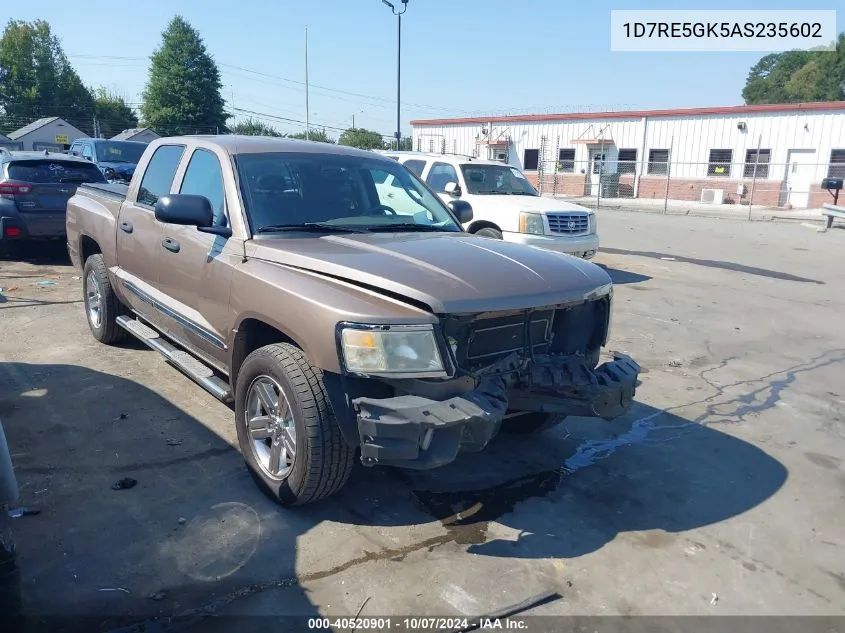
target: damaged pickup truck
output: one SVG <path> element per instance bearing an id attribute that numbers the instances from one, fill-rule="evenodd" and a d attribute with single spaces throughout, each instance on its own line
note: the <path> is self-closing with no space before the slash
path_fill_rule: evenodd
<path id="1" fill-rule="evenodd" d="M 612 307 L 612 281 L 600 267 L 564 254 L 467 234 L 460 226 L 471 218 L 472 208 L 464 201 L 443 202 L 412 173 L 393 160 L 373 153 L 322 143 L 256 137 L 198 136 L 157 139 L 148 146 L 129 185 L 82 185 L 68 204 L 67 218 L 68 249 L 74 264 L 82 269 L 84 304 L 91 332 L 98 341 L 112 345 L 131 333 L 223 402 L 233 404 L 241 452 L 252 475 L 265 492 L 285 504 L 303 504 L 328 496 L 344 486 L 358 453 L 363 464 L 428 469 L 452 462 L 460 451 L 481 451 L 499 431 L 530 432 L 553 426 L 568 415 L 614 418 L 631 406 L 640 367 L 621 353 L 598 367 L 600 350 L 608 341 Z M 376 185 L 390 175 L 419 207 L 398 212 L 380 197 Z"/>

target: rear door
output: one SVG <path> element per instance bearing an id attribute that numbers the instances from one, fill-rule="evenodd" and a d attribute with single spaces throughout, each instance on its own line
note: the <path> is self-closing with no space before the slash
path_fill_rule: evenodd
<path id="1" fill-rule="evenodd" d="M 66 207 L 69 199 L 74 195 L 79 184 L 105 182 L 103 176 L 94 165 L 86 163 L 58 158 L 46 157 L 42 159 L 11 160 L 7 165 L 5 177 L 7 181 L 24 185 L 14 197 L 17 210 L 26 222 L 29 237 L 55 237 L 64 233 Z"/>
<path id="2" fill-rule="evenodd" d="M 164 321 L 160 308 L 162 296 L 157 289 L 161 256 L 161 226 L 155 218 L 153 208 L 158 198 L 171 193 L 175 175 L 185 149 L 183 145 L 163 144 L 156 149 L 144 171 L 140 184 L 132 186 L 119 214 L 117 232 L 117 251 L 118 273 L 127 301 L 133 308 L 157 325 L 162 325 Z"/>

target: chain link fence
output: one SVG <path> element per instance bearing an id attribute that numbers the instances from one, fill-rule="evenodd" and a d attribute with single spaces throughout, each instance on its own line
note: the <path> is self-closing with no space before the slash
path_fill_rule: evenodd
<path id="1" fill-rule="evenodd" d="M 738 208 L 749 208 L 815 209 L 833 201 L 833 194 L 820 186 L 824 178 L 845 178 L 845 163 L 811 162 L 799 156 L 787 163 L 770 162 L 763 153 L 753 162 L 733 162 L 714 160 L 707 162 L 678 162 L 667 160 L 667 156 L 650 156 L 647 161 L 624 160 L 619 153 L 590 148 L 588 160 L 575 161 L 558 149 L 558 161 L 539 161 L 536 184 L 540 194 L 564 198 L 589 206 L 618 206 L 632 203 L 662 205 L 665 211 L 679 204 L 687 206 L 733 205 Z"/>

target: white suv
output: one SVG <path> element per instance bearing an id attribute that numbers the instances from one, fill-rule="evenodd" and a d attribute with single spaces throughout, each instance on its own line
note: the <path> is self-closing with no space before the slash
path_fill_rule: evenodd
<path id="1" fill-rule="evenodd" d="M 379 150 L 379 152 L 398 161 L 419 177 L 446 202 L 457 199 L 466 200 L 473 208 L 473 219 L 463 226 L 470 233 L 543 248 L 589 259 L 597 252 L 599 243 L 595 213 L 590 209 L 564 201 L 541 197 L 519 169 L 501 162 L 479 159 L 467 156 Z M 392 176 L 387 176 L 385 180 L 377 184 L 381 196 L 392 200 L 391 204 L 398 213 L 413 213 L 418 207 L 407 195 L 402 187 L 392 182 Z"/>

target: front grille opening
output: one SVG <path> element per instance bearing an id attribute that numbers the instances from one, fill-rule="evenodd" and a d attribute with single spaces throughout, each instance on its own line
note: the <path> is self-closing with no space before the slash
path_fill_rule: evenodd
<path id="1" fill-rule="evenodd" d="M 589 233 L 589 218 L 588 214 L 581 212 L 573 212 L 571 213 L 551 213 L 547 215 L 550 232 L 556 234 L 575 235 Z"/>
<path id="2" fill-rule="evenodd" d="M 609 302 L 606 297 L 598 300 L 583 303 L 556 311 L 552 327 L 552 342 L 549 348 L 549 353 L 566 354 L 587 353 L 601 347 L 608 324 Z"/>

